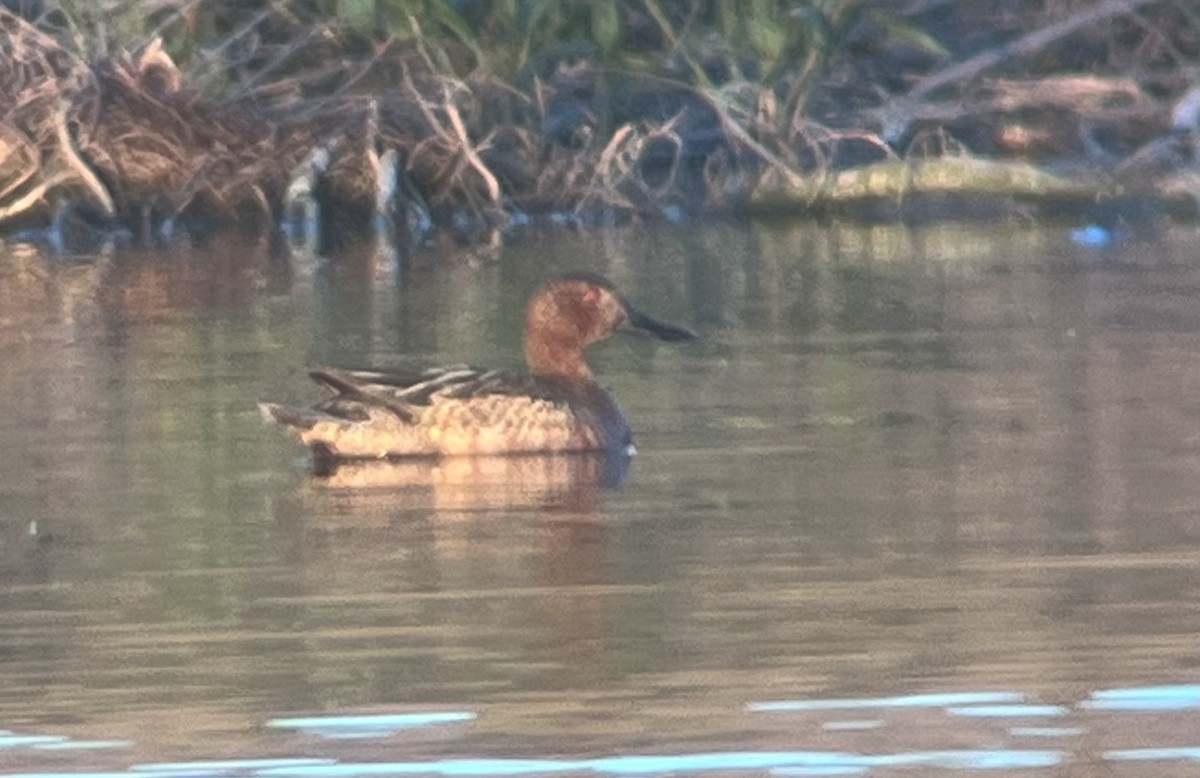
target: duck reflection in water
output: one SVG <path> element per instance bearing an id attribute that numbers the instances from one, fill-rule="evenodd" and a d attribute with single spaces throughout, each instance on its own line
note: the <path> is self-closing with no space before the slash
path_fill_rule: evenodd
<path id="1" fill-rule="evenodd" d="M 350 478 L 344 466 L 350 462 L 410 460 L 416 457 L 441 458 L 435 472 L 450 472 L 446 459 L 457 457 L 511 459 L 501 465 L 454 465 L 453 472 L 509 472 L 517 483 L 522 472 L 596 469 L 595 475 L 607 484 L 620 483 L 624 470 L 623 458 L 633 451 L 629 423 L 611 394 L 597 383 L 584 357 L 584 349 L 622 329 L 637 330 L 672 343 L 695 340 L 693 332 L 657 320 L 633 308 L 608 280 L 593 274 L 571 274 L 546 283 L 533 296 L 526 311 L 524 352 L 529 372 L 519 374 L 457 366 L 435 368 L 417 373 L 359 370 L 319 369 L 311 373 L 312 378 L 335 394 L 309 410 L 262 403 L 263 417 L 282 424 L 310 448 L 316 472 Z M 545 456 L 570 453 L 595 456 L 596 462 L 552 463 Z"/>
<path id="2" fill-rule="evenodd" d="M 594 507 L 600 491 L 620 488 L 626 479 L 630 458 L 625 451 L 611 452 L 579 452 L 571 454 L 543 454 L 371 460 L 336 460 L 322 463 L 313 485 L 323 491 L 332 490 L 352 494 L 357 510 L 376 508 L 384 509 L 397 504 L 440 511 L 481 511 L 528 507 L 563 509 L 573 512 L 588 512 Z"/>

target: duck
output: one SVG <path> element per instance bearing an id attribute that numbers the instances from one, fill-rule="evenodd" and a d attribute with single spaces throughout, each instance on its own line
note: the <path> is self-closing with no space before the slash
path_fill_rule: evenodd
<path id="1" fill-rule="evenodd" d="M 585 349 L 623 330 L 642 332 L 663 341 L 679 343 L 697 340 L 692 330 L 660 321 L 632 306 L 609 279 L 593 273 L 571 273 L 545 282 L 532 295 L 524 317 L 524 371 L 487 370 L 463 365 L 440 366 L 421 371 L 321 368 L 310 371 L 310 378 L 332 394 L 309 409 L 264 402 L 259 405 L 265 420 L 282 425 L 308 447 L 318 472 L 337 462 L 428 457 L 554 454 L 575 452 L 632 453 L 633 437 L 628 420 L 610 392 L 598 383 L 585 357 Z"/>

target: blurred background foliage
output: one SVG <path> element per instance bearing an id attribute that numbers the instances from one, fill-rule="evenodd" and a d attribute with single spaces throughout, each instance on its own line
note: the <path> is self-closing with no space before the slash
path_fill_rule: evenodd
<path id="1" fill-rule="evenodd" d="M 801 206 L 827 195 L 873 200 L 912 189 L 907 167 L 895 166 L 888 187 L 832 191 L 828 173 L 878 163 L 950 156 L 1074 162 L 1100 170 L 1137 169 L 1121 182 L 1151 181 L 1200 159 L 1179 137 L 1200 122 L 1200 6 L 1189 0 L 62 0 L 0 0 L 91 63 L 127 63 L 128 83 L 156 100 L 154 83 L 181 84 L 164 97 L 182 128 L 203 120 L 202 102 L 227 110 L 226 130 L 244 115 L 269 128 L 245 157 L 280 146 L 265 135 L 275 130 L 287 146 L 276 164 L 289 170 L 315 150 L 337 151 L 343 161 L 338 193 L 368 208 L 380 177 L 378 154 L 400 153 L 414 190 L 431 206 L 480 212 L 506 207 L 580 210 L 598 202 L 630 211 L 655 212 L 665 205 L 737 204 L 782 185 Z M 258 188 L 263 211 L 277 211 L 280 170 L 239 181 L 220 168 L 225 156 L 219 143 L 194 169 L 140 198 L 143 203 L 176 190 L 178 180 L 232 178 L 218 190 Z M 1155 146 L 1150 165 L 1135 159 L 1140 150 L 1175 131 L 1175 141 Z M 26 31 L 37 69 L 46 40 Z M 977 168 L 964 168 L 954 186 L 979 177 Z M 155 170 L 170 171 L 171 155 L 159 155 Z M 144 119 L 146 142 L 161 122 Z M 98 149 L 118 161 L 127 149 Z M 1000 190 L 1018 177 L 1005 174 Z"/>
<path id="2" fill-rule="evenodd" d="M 309 50 L 351 59 L 390 44 L 419 51 L 441 74 L 461 79 L 492 79 L 520 88 L 551 76 L 562 63 L 587 59 L 607 73 L 703 88 L 719 86 L 733 80 L 749 80 L 777 89 L 788 105 L 799 108 L 833 57 L 855 47 L 907 46 L 936 58 L 948 53 L 934 35 L 909 18 L 911 4 L 870 0 L 303 0 L 66 0 L 54 4 L 33 0 L 6 0 L 6 5 L 28 11 L 26 15 L 55 14 L 75 35 L 82 50 L 97 58 L 118 50 L 137 51 L 155 36 L 164 36 L 167 51 L 183 69 L 210 69 L 215 58 L 244 78 L 270 58 L 271 49 L 321 40 L 326 45 Z M 319 64 L 310 58 L 299 57 L 286 70 Z"/>

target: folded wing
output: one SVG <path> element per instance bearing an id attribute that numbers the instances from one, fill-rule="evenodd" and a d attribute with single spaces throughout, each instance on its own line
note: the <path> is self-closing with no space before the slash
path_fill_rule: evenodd
<path id="1" fill-rule="evenodd" d="M 294 430 L 316 455 L 336 458 L 370 458 L 450 454 L 486 454 L 594 450 L 606 446 L 602 433 L 592 424 L 584 403 L 573 402 L 572 388 L 527 375 L 455 365 L 413 373 L 322 368 L 309 373 L 314 381 L 332 391 L 334 395 L 308 410 L 263 403 L 263 415 Z"/>

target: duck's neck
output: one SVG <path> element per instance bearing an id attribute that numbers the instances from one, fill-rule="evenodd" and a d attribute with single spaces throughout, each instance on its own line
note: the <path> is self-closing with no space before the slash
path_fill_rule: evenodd
<path id="1" fill-rule="evenodd" d="M 525 355 L 529 368 L 535 376 L 565 380 L 578 387 L 586 387 L 594 383 L 594 377 L 584 358 L 582 350 L 577 343 L 568 343 L 545 336 L 532 336 L 525 339 Z"/>

